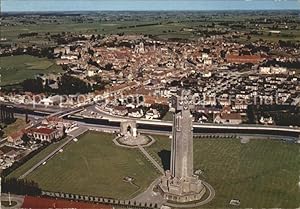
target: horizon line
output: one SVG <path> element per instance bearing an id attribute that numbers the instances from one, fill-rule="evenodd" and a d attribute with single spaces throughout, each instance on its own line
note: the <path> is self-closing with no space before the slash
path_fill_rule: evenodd
<path id="1" fill-rule="evenodd" d="M 300 13 L 300 10 L 298 9 L 287 9 L 281 8 L 283 9 L 217 9 L 213 10 L 207 9 L 200 10 L 202 9 L 188 10 L 183 9 L 179 10 L 164 9 L 156 10 L 109 10 L 111 9 L 103 10 L 52 10 L 44 11 L 46 10 L 36 11 L 25 10 L 23 11 L 0 11 L 1 14 L 6 13 L 71 13 L 78 12 L 76 13 L 85 12 L 226 12 L 245 11 L 257 12 L 262 11 L 296 11 Z"/>

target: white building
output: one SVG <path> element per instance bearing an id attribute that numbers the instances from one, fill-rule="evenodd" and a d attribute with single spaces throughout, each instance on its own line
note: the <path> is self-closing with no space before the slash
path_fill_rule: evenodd
<path id="1" fill-rule="evenodd" d="M 35 140 L 46 141 L 50 142 L 63 136 L 63 133 L 56 129 L 54 129 L 43 127 L 39 127 L 41 128 L 35 128 L 30 131 L 29 135 L 31 135 Z"/>

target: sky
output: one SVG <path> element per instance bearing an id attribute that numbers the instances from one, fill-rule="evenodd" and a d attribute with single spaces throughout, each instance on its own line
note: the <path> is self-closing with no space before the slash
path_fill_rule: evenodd
<path id="1" fill-rule="evenodd" d="M 170 11 L 177 10 L 197 10 L 201 11 L 206 10 L 287 10 L 292 9 L 300 10 L 300 0 L 1 0 L 1 12 L 29 12 L 52 11 L 145 11 L 166 10 Z"/>

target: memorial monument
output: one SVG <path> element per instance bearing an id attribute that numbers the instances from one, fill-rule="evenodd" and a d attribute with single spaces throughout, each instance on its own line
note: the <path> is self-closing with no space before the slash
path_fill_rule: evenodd
<path id="1" fill-rule="evenodd" d="M 180 90 L 177 95 L 172 97 L 173 124 L 172 131 L 171 156 L 171 161 L 170 170 L 166 171 L 160 182 L 158 187 L 164 199 L 171 201 L 183 203 L 187 202 L 200 200 L 205 193 L 206 189 L 201 180 L 194 174 L 193 165 L 193 123 L 191 111 L 194 107 L 194 102 L 190 91 L 186 90 Z"/>
<path id="2" fill-rule="evenodd" d="M 134 147 L 140 145 L 147 145 L 147 144 L 152 141 L 147 137 L 145 135 L 141 135 L 137 130 L 137 126 L 136 121 L 132 120 L 128 120 L 126 121 L 122 121 L 120 124 L 120 132 L 122 136 L 118 139 L 120 144 L 122 144 L 126 146 L 132 146 Z"/>

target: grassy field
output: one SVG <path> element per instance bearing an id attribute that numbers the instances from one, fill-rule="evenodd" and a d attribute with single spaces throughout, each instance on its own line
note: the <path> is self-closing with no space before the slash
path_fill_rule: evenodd
<path id="1" fill-rule="evenodd" d="M 117 147 L 112 141 L 114 135 L 94 132 L 88 132 L 80 137 L 78 142 L 72 142 L 63 152 L 57 155 L 45 165 L 39 168 L 28 176 L 28 178 L 38 182 L 42 189 L 54 191 L 61 191 L 82 194 L 86 194 L 119 198 L 131 198 L 146 189 L 158 175 L 150 163 L 145 159 L 143 155 L 136 150 Z M 125 176 L 133 177 L 135 185 L 122 181 Z"/>
<path id="2" fill-rule="evenodd" d="M 1 36 L 7 39 L 3 44 L 9 44 L 12 42 L 21 43 L 27 45 L 39 45 L 44 46 L 55 45 L 54 41 L 50 38 L 52 34 L 63 33 L 61 32 L 77 34 L 101 34 L 106 35 L 122 33 L 127 34 L 132 34 L 151 35 L 159 39 L 179 38 L 186 39 L 195 40 L 202 36 L 206 31 L 232 31 L 234 30 L 242 32 L 257 31 L 262 35 L 252 35 L 251 41 L 257 40 L 261 38 L 268 41 L 288 40 L 293 41 L 300 41 L 300 36 L 299 27 L 297 24 L 298 16 L 294 14 L 281 13 L 269 14 L 251 14 L 247 13 L 217 14 L 207 14 L 199 12 L 191 12 L 190 14 L 182 13 L 173 13 L 163 14 L 159 13 L 131 13 L 124 16 L 117 13 L 89 14 L 89 18 L 83 17 L 62 16 L 29 18 L 34 24 L 19 23 L 16 19 L 10 18 L 4 18 L 1 30 Z M 269 36 L 269 32 L 274 25 L 278 26 L 278 30 L 280 30 L 282 34 Z M 284 18 L 292 22 L 288 24 L 289 28 L 285 28 L 284 23 L 279 24 L 274 24 Z M 28 37 L 20 38 L 19 34 L 34 32 L 38 35 Z M 272 22 L 262 23 L 261 19 L 272 19 Z M 239 38 L 241 42 L 247 42 L 247 36 Z M 258 22 L 261 27 L 256 26 Z M 105 20 L 106 16 L 109 20 Z"/>
<path id="3" fill-rule="evenodd" d="M 206 205 L 207 208 L 220 208 L 229 207 L 229 201 L 234 198 L 241 199 L 241 208 L 295 208 L 299 206 L 300 199 L 298 182 L 300 166 L 299 145 L 275 140 L 252 140 L 246 144 L 242 144 L 236 139 L 194 139 L 194 168 L 203 170 L 202 179 L 210 183 L 216 189 L 216 197 L 212 202 Z M 57 155 L 45 165 L 30 174 L 28 178 L 38 182 L 43 189 L 57 191 L 61 191 L 121 198 L 131 198 L 144 189 L 158 176 L 154 169 L 137 150 L 133 150 L 117 147 L 112 143 L 113 136 L 109 134 L 101 134 L 94 132 L 90 132 L 80 137 L 78 142 L 72 142 L 63 152 Z M 168 169 L 170 153 L 170 139 L 165 136 L 154 136 L 156 143 L 146 149 L 150 154 L 166 168 Z M 30 161 L 14 172 L 11 176 L 16 176 L 20 175 L 33 164 L 38 161 L 37 158 L 50 152 L 49 147 Z M 135 177 L 135 182 L 141 189 L 122 181 L 125 176 Z"/>
<path id="4" fill-rule="evenodd" d="M 25 120 L 21 119 L 18 118 L 14 123 L 8 125 L 3 129 L 4 135 L 3 137 L 6 137 L 17 131 L 18 131 L 26 127 L 27 126 Z"/>
<path id="5" fill-rule="evenodd" d="M 12 40 L 18 42 L 23 43 L 27 42 L 28 43 L 42 45 L 53 45 L 54 43 L 47 41 L 44 34 L 49 32 L 51 34 L 66 32 L 78 33 L 97 34 L 104 34 L 106 35 L 122 33 L 129 35 L 151 35 L 161 39 L 178 38 L 194 40 L 200 37 L 197 33 L 202 33 L 203 31 L 218 30 L 226 30 L 227 28 L 218 24 L 221 20 L 216 20 L 216 28 L 211 28 L 207 27 L 214 21 L 207 22 L 199 21 L 197 19 L 188 22 L 176 20 L 172 23 L 165 21 L 151 21 L 141 20 L 140 22 L 128 21 L 123 22 L 117 21 L 112 21 L 110 25 L 105 22 L 96 22 L 76 23 L 65 20 L 58 24 L 47 24 L 41 25 L 41 24 L 26 26 L 16 26 L 2 30 L 3 36 L 7 37 Z M 262 39 L 269 41 L 287 40 L 296 41 L 300 41 L 300 32 L 296 30 L 284 30 L 280 35 L 268 35 L 269 29 L 260 31 L 263 35 L 252 35 L 251 41 Z M 40 34 L 39 36 L 21 39 L 16 38 L 20 34 L 25 32 L 36 32 Z M 247 32 L 251 30 L 250 25 L 248 29 L 239 29 L 242 31 Z M 246 42 L 247 36 L 245 36 L 240 39 Z M 145 24 L 144 26 L 134 27 L 137 25 L 141 25 Z M 184 29 L 193 29 L 189 31 L 183 30 Z M 146 25 L 147 24 L 154 24 L 152 25 Z"/>
<path id="6" fill-rule="evenodd" d="M 229 201 L 234 198 L 241 200 L 240 208 L 295 208 L 299 207 L 300 199 L 298 182 L 299 182 L 300 159 L 299 152 L 299 145 L 277 141 L 265 140 L 252 140 L 246 144 L 241 144 L 237 139 L 196 139 L 194 142 L 194 163 L 195 169 L 200 169 L 205 172 L 201 178 L 210 183 L 216 189 L 216 196 L 214 200 L 205 207 L 216 207 L 220 208 L 229 207 Z M 170 147 L 170 141 L 167 137 L 159 136 L 155 136 L 157 143 L 147 149 L 150 153 L 158 159 L 167 158 Z"/>
<path id="7" fill-rule="evenodd" d="M 62 72 L 62 68 L 54 63 L 54 61 L 44 58 L 39 58 L 27 55 L 20 55 L 18 56 L 0 57 L 0 68 L 1 80 L 0 84 L 1 86 L 11 84 L 15 84 L 20 82 L 28 78 L 33 78 L 35 74 L 44 73 L 44 74 Z"/>
<path id="8" fill-rule="evenodd" d="M 192 24 L 182 23 L 172 24 L 164 22 L 160 22 L 160 24 L 156 25 L 150 25 L 138 27 L 135 27 L 135 25 L 144 24 L 155 24 L 159 22 L 153 21 L 142 20 L 138 22 L 134 21 L 111 21 L 109 25 L 107 22 L 97 22 L 99 21 L 80 23 L 75 23 L 64 18 L 58 25 L 53 23 L 44 25 L 37 23 L 36 25 L 12 26 L 2 29 L 2 36 L 8 39 L 7 44 L 11 41 L 24 44 L 28 44 L 32 45 L 34 44 L 41 45 L 56 45 L 52 42 L 47 41 L 47 37 L 45 33 L 55 34 L 65 32 L 70 32 L 76 34 L 101 34 L 106 35 L 122 33 L 129 35 L 152 35 L 162 39 L 175 38 L 182 38 L 191 39 L 195 38 L 192 32 L 181 31 L 181 28 L 188 27 Z M 41 35 L 34 37 L 30 37 L 21 39 L 17 38 L 19 34 L 25 33 L 23 32 L 36 32 Z"/>
<path id="9" fill-rule="evenodd" d="M 10 178 L 15 177 L 17 178 L 23 174 L 32 167 L 39 162 L 49 154 L 55 150 L 58 147 L 65 142 L 68 138 L 65 138 L 60 141 L 56 143 L 51 144 L 37 154 L 24 164 L 14 171 L 7 177 Z"/>

